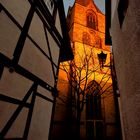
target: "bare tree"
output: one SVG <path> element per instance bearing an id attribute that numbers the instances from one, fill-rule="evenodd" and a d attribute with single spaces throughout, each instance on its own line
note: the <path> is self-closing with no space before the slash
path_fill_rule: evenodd
<path id="1" fill-rule="evenodd" d="M 101 71 L 100 66 L 96 59 L 97 59 L 94 52 L 93 48 L 91 47 L 87 49 L 86 45 L 83 45 L 82 49 L 81 47 L 81 52 L 74 52 L 75 54 L 75 58 L 74 60 L 62 63 L 60 69 L 64 71 L 66 73 L 69 84 L 71 90 L 72 102 L 73 105 L 72 106 L 74 109 L 76 113 L 77 127 L 79 135 L 80 135 L 80 127 L 81 113 L 83 110 L 84 106 L 86 102 L 86 93 L 90 90 L 92 90 L 92 85 L 88 85 L 88 83 L 92 80 L 90 79 L 95 80 L 96 78 L 97 72 L 98 74 L 102 73 L 102 77 L 99 83 L 99 85 L 103 84 L 102 85 L 97 94 L 95 91 L 94 96 L 100 96 L 105 93 L 109 95 L 111 92 L 112 94 L 112 84 L 111 84 L 107 86 L 106 85 L 110 79 L 111 77 L 110 73 L 110 69 L 108 67 L 106 70 L 102 70 Z"/>

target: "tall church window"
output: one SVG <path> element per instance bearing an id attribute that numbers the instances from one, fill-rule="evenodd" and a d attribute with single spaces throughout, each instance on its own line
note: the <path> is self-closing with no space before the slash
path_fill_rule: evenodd
<path id="1" fill-rule="evenodd" d="M 87 16 L 87 27 L 97 30 L 97 22 L 96 15 L 92 13 L 88 13 Z"/>
<path id="2" fill-rule="evenodd" d="M 101 96 L 99 95 L 101 88 L 99 84 L 95 81 L 91 81 L 88 85 L 87 89 L 86 102 L 86 118 L 90 120 L 95 119 L 100 119 L 102 118 L 101 107 Z"/>
<path id="3" fill-rule="evenodd" d="M 101 106 L 101 96 L 99 95 L 101 88 L 99 84 L 95 81 L 91 81 L 88 85 L 87 87 L 86 102 L 86 129 L 87 139 L 89 140 L 94 139 L 95 134 L 96 135 L 96 139 L 103 139 L 103 125 L 101 121 L 102 119 L 102 115 L 101 111 L 102 113 Z M 94 128 L 94 122 L 95 120 L 99 120 L 96 122 L 96 126 Z M 96 134 L 93 133 L 96 132 Z"/>

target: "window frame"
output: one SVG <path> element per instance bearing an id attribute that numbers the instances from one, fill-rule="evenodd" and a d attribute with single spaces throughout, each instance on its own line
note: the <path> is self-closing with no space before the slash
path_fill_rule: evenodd
<path id="1" fill-rule="evenodd" d="M 98 23 L 97 19 L 97 15 L 93 12 L 88 12 L 86 16 L 86 21 L 87 27 L 91 28 L 92 29 L 97 30 L 97 26 L 98 25 L 97 21 Z"/>

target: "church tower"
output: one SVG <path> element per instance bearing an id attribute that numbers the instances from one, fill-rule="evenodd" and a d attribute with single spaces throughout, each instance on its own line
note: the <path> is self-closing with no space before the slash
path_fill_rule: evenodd
<path id="1" fill-rule="evenodd" d="M 73 7 L 69 7 L 67 18 L 69 33 L 74 54 L 74 62 L 81 71 L 81 76 L 82 78 L 86 77 L 86 81 L 82 83 L 80 89 L 83 91 L 86 87 L 86 94 L 84 97 L 85 103 L 83 109 L 81 113 L 80 134 L 81 138 L 89 140 L 94 138 L 98 140 L 100 139 L 104 140 L 109 138 L 115 140 L 113 137 L 115 137 L 116 130 L 115 125 L 115 114 L 113 92 L 112 87 L 111 72 L 109 67 L 100 68 L 98 57 L 98 54 L 103 51 L 107 56 L 105 65 L 110 65 L 110 58 L 111 50 L 110 46 L 105 45 L 105 16 L 98 8 L 93 0 L 75 0 Z M 87 65 L 85 61 L 89 63 Z M 90 75 L 85 75 L 88 73 Z"/>

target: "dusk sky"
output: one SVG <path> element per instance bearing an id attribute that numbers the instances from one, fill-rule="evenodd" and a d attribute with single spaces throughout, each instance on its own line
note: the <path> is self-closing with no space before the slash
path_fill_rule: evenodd
<path id="1" fill-rule="evenodd" d="M 105 13 L 105 0 L 94 0 L 95 3 L 98 8 L 104 13 Z M 73 5 L 73 4 L 75 0 L 63 0 L 66 14 L 67 14 L 68 7 Z"/>

